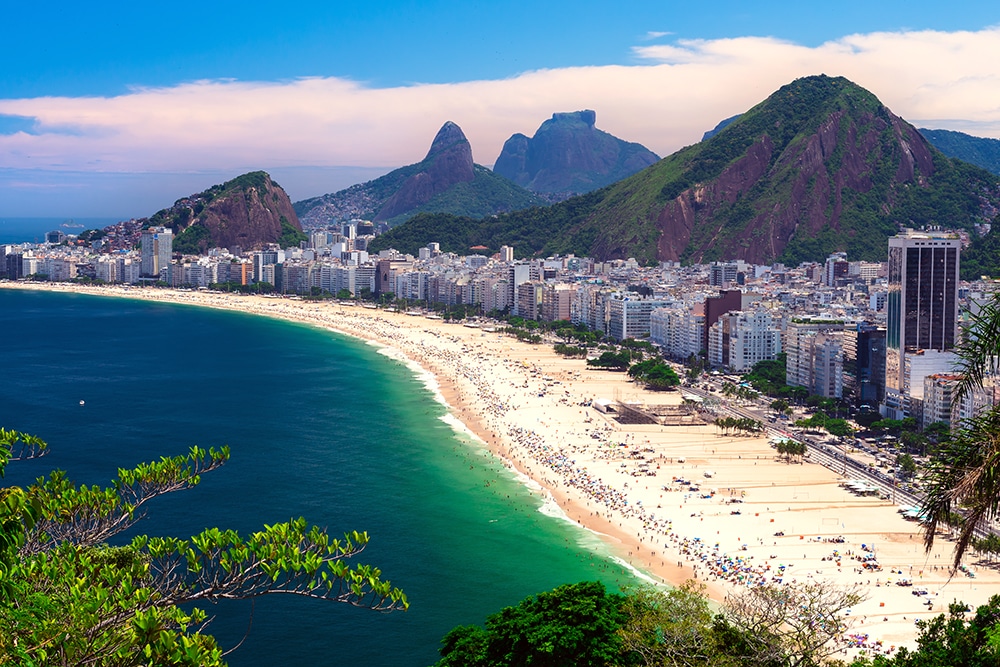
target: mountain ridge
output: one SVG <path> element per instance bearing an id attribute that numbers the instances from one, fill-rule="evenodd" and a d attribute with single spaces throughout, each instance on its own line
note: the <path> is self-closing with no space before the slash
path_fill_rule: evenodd
<path id="1" fill-rule="evenodd" d="M 705 141 L 689 146 L 620 182 L 545 209 L 531 208 L 479 223 L 446 221 L 450 229 L 462 229 L 467 239 L 492 247 L 493 241 L 515 246 L 523 256 L 570 252 L 602 259 L 634 257 L 646 264 L 667 260 L 695 263 L 720 259 L 741 259 L 757 263 L 819 261 L 832 251 L 846 250 L 853 259 L 883 259 L 886 239 L 904 226 L 943 225 L 969 230 L 993 218 L 1000 203 L 1000 180 L 982 169 L 948 158 L 931 146 L 913 126 L 893 114 L 870 92 L 841 77 L 817 76 L 800 78 L 784 86 Z M 426 234 L 433 234 L 434 218 L 424 217 L 418 222 Z M 378 245 L 393 243 L 391 236 Z"/>
<path id="2" fill-rule="evenodd" d="M 1000 140 L 991 138 L 979 137 L 956 131 L 920 128 L 919 132 L 936 148 L 949 157 L 956 158 L 985 169 L 1000 176 Z"/>
<path id="3" fill-rule="evenodd" d="M 425 157 L 419 162 L 396 169 L 381 177 L 335 192 L 295 202 L 294 207 L 301 219 L 311 226 L 323 226 L 333 220 L 354 218 L 369 219 L 392 227 L 421 212 L 450 212 L 479 217 L 544 203 L 541 199 L 473 161 L 471 146 L 460 127 L 452 121 L 447 121 L 436 134 Z"/>

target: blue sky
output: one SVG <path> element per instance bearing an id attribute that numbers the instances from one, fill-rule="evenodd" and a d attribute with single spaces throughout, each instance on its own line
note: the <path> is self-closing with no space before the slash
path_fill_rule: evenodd
<path id="1" fill-rule="evenodd" d="M 467 132 L 478 163 L 492 165 L 505 138 L 516 131 L 531 134 L 552 112 L 595 108 L 599 127 L 665 155 L 697 139 L 718 120 L 748 108 L 794 77 L 821 72 L 847 76 L 872 90 L 897 113 L 919 126 L 949 127 L 985 136 L 1000 136 L 1000 30 L 1000 5 L 995 2 L 682 3 L 672 2 L 435 2 L 327 3 L 181 2 L 168 3 L 22 3 L 4 9 L 5 31 L 0 50 L 0 216 L 143 216 L 182 196 L 251 169 L 268 169 L 295 199 L 326 193 L 421 158 L 438 126 L 452 119 Z"/>

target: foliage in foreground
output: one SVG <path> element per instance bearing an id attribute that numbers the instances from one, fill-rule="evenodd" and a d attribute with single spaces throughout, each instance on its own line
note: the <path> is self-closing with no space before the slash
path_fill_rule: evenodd
<path id="1" fill-rule="evenodd" d="M 870 661 L 861 659 L 853 663 L 851 667 L 950 667 L 960 665 L 964 667 L 994 667 L 1000 663 L 1000 596 L 993 596 L 986 605 L 980 606 L 970 619 L 966 605 L 957 603 L 951 604 L 947 615 L 941 614 L 929 620 L 919 620 L 917 624 L 920 631 L 917 648 L 912 650 L 902 648 L 894 657 L 878 656 Z"/>
<path id="2" fill-rule="evenodd" d="M 838 641 L 849 631 L 852 618 L 844 613 L 866 598 L 860 589 L 817 582 L 798 586 L 763 586 L 731 594 L 720 612 L 712 611 L 702 586 L 690 580 L 678 588 L 665 591 L 644 585 L 621 594 L 608 593 L 599 582 L 571 583 L 531 597 L 488 617 L 484 626 L 458 626 L 443 638 L 438 667 L 558 667 L 569 665 L 591 667 L 810 667 L 842 665 L 836 657 L 843 645 Z M 994 667 L 1000 663 L 1000 596 L 995 596 L 972 615 L 964 604 L 952 603 L 947 614 L 918 622 L 917 648 L 900 650 L 892 656 L 858 657 L 850 667 Z"/>
<path id="3" fill-rule="evenodd" d="M 702 586 L 692 581 L 669 591 L 644 586 L 618 594 L 608 593 L 600 582 L 571 583 L 529 598 L 488 617 L 484 626 L 458 626 L 443 638 L 438 667 L 553 667 L 569 665 L 591 667 L 631 666 L 718 667 L 776 667 L 820 665 L 840 647 L 833 641 L 848 628 L 842 611 L 864 598 L 856 590 L 844 590 L 825 584 L 809 584 L 794 590 L 787 587 L 763 587 L 736 594 L 728 600 L 722 613 L 712 612 Z"/>
<path id="4" fill-rule="evenodd" d="M 972 545 L 977 527 L 987 524 L 1000 516 L 1000 405 L 962 424 L 949 441 L 941 444 L 936 458 L 929 468 L 925 485 L 926 494 L 920 509 L 927 520 L 924 524 L 925 548 L 930 552 L 939 526 L 959 524 L 959 532 L 954 554 L 954 565 L 958 566 L 966 550 Z M 962 377 L 953 395 L 953 401 L 957 401 L 991 382 L 1000 370 L 1000 293 L 996 293 L 980 309 L 963 332 L 962 341 L 957 349 Z"/>
<path id="5" fill-rule="evenodd" d="M 0 487 L 0 664 L 37 665 L 223 665 L 223 652 L 211 635 L 202 632 L 208 619 L 204 611 L 190 603 L 253 598 L 266 594 L 285 593 L 352 604 L 384 611 L 407 608 L 406 596 L 381 578 L 379 569 L 365 564 L 348 565 L 345 561 L 363 551 L 369 539 L 366 533 L 352 532 L 339 541 L 300 517 L 243 537 L 232 531 L 211 528 L 189 539 L 136 536 L 126 546 L 110 547 L 106 541 L 132 527 L 144 516 L 146 503 L 158 496 L 198 485 L 201 475 L 222 466 L 229 458 L 228 448 L 206 450 L 195 447 L 187 454 L 137 466 L 134 470 L 119 469 L 117 477 L 108 488 L 75 486 L 61 470 L 26 487 Z M 39 437 L 0 428 L 0 477 L 9 461 L 42 456 L 48 447 Z"/>

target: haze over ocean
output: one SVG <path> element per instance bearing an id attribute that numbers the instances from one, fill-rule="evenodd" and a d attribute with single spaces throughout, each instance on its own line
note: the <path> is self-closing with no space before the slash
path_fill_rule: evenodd
<path id="1" fill-rule="evenodd" d="M 46 232 L 60 230 L 67 234 L 78 234 L 86 229 L 99 229 L 120 221 L 115 218 L 80 218 L 72 219 L 53 217 L 30 217 L 26 218 L 10 217 L 0 217 L 0 244 L 41 243 Z M 64 228 L 65 224 L 74 226 Z"/>
<path id="2" fill-rule="evenodd" d="M 50 443 L 51 453 L 39 460 L 9 464 L 4 484 L 25 484 L 53 469 L 64 469 L 76 483 L 107 483 L 118 468 L 186 451 L 190 445 L 232 447 L 231 463 L 208 475 L 196 489 L 156 499 L 137 532 L 185 537 L 211 526 L 249 531 L 301 515 L 338 536 L 348 530 L 367 530 L 373 539 L 359 561 L 373 563 L 410 597 L 411 610 L 384 615 L 338 604 L 275 595 L 257 602 L 248 639 L 228 660 L 232 666 L 308 665 L 425 666 L 436 661 L 440 638 L 455 625 L 481 623 L 486 616 L 529 595 L 569 582 L 600 578 L 610 587 L 635 580 L 607 558 L 599 539 L 542 509 L 542 499 L 511 476 L 499 461 L 445 423 L 446 410 L 410 369 L 367 344 L 319 329 L 254 316 L 190 307 L 78 295 L 0 290 L 0 337 L 5 381 L 0 384 L 0 426 L 35 433 Z M 246 631 L 252 606 L 243 602 L 205 607 L 218 616 L 209 628 L 226 648 L 237 643 Z"/>

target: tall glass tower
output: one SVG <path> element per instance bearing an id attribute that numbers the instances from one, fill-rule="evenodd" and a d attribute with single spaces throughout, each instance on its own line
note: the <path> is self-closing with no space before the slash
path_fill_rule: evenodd
<path id="1" fill-rule="evenodd" d="M 914 399 L 922 400 L 923 377 L 933 372 L 951 372 L 954 361 L 953 349 L 957 339 L 960 241 L 956 235 L 937 232 L 915 232 L 909 229 L 888 240 L 888 274 L 886 360 L 886 393 L 883 414 L 897 419 L 912 413 Z"/>

